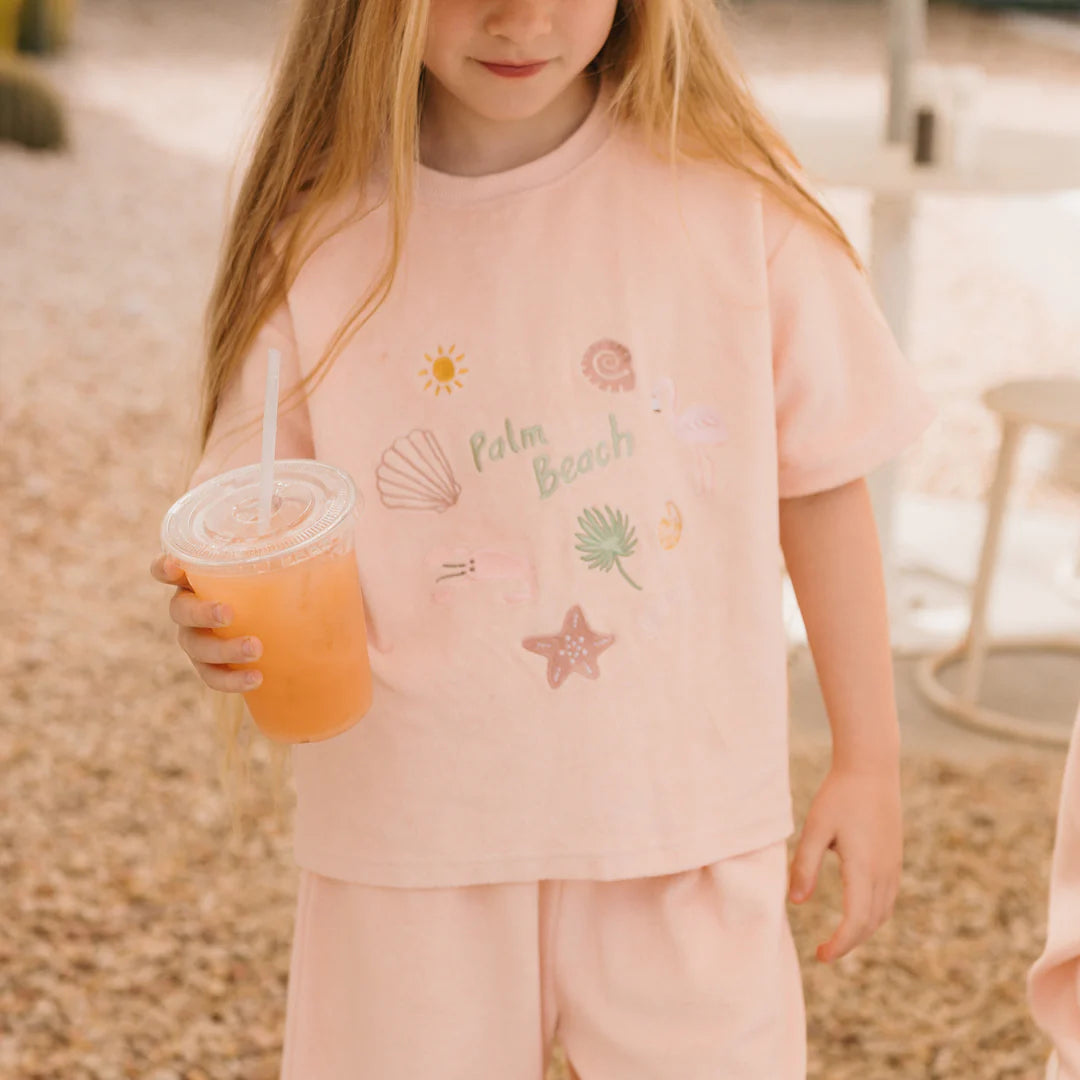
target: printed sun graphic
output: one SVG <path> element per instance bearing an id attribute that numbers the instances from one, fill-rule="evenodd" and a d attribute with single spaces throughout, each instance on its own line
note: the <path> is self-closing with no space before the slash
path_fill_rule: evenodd
<path id="1" fill-rule="evenodd" d="M 449 396 L 455 387 L 462 388 L 463 384 L 460 380 L 460 376 L 467 374 L 469 369 L 460 365 L 465 355 L 454 355 L 455 348 L 452 344 L 445 352 L 440 344 L 435 358 L 424 354 L 429 366 L 420 370 L 419 374 L 427 379 L 423 389 L 427 390 L 433 387 L 436 396 L 445 391 Z"/>

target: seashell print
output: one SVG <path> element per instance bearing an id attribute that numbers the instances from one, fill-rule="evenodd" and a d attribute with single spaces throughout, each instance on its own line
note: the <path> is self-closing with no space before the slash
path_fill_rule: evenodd
<path id="1" fill-rule="evenodd" d="M 682 534 L 683 523 L 681 514 L 675 503 L 668 501 L 665 508 L 665 515 L 661 520 L 658 527 L 658 536 L 661 547 L 665 550 L 672 550 L 677 546 Z"/>
<path id="2" fill-rule="evenodd" d="M 620 343 L 609 339 L 605 339 L 592 344 L 583 357 L 581 367 L 585 376 L 598 388 L 612 392 L 631 391 L 635 385 L 635 378 L 630 351 Z"/>
<path id="3" fill-rule="evenodd" d="M 376 486 L 383 504 L 391 509 L 420 510 L 441 513 L 456 504 L 462 490 L 436 437 L 431 431 L 415 429 L 406 436 L 400 437 L 383 453 L 376 471 Z"/>

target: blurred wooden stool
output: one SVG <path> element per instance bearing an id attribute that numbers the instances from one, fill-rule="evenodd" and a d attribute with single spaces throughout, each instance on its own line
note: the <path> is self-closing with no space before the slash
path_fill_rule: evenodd
<path id="1" fill-rule="evenodd" d="M 998 651 L 1039 651 L 1080 653 L 1080 638 L 1062 635 L 1034 637 L 988 639 L 986 623 L 987 610 L 1008 494 L 1021 437 L 1026 427 L 1039 427 L 1063 434 L 1066 438 L 1080 436 L 1080 379 L 1061 378 L 1015 381 L 994 386 L 983 395 L 984 404 L 999 415 L 1002 427 L 996 471 L 987 499 L 987 519 L 978 571 L 973 591 L 970 621 L 966 635 L 958 645 L 923 659 L 915 669 L 916 684 L 925 697 L 948 717 L 975 729 L 1013 738 L 1056 745 L 1067 745 L 1070 734 L 1069 726 L 1002 713 L 980 704 L 978 699 L 987 653 Z M 967 661 L 960 692 L 951 691 L 939 680 L 941 670 L 961 660 Z"/>

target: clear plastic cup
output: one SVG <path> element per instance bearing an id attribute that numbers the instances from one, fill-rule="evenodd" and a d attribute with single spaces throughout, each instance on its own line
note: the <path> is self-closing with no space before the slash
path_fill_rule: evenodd
<path id="1" fill-rule="evenodd" d="M 255 724 L 270 739 L 288 744 L 323 740 L 346 731 L 366 714 L 372 702 L 372 687 L 363 602 L 355 553 L 355 525 L 358 508 L 356 486 L 345 471 L 310 459 L 275 461 L 270 531 L 259 529 L 260 465 L 249 465 L 213 477 L 178 499 L 163 518 L 161 537 L 164 552 L 184 568 L 195 594 L 204 600 L 229 604 L 235 616 L 229 626 L 212 631 L 222 639 L 253 635 L 262 642 L 263 654 L 250 664 L 229 665 L 238 669 L 252 667 L 262 672 L 263 683 L 243 695 Z"/>

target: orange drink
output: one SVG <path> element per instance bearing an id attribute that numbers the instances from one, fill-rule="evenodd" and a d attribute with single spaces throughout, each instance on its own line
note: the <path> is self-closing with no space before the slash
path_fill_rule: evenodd
<path id="1" fill-rule="evenodd" d="M 330 738 L 348 729 L 370 709 L 372 682 L 368 657 L 364 608 L 354 547 L 355 486 L 346 473 L 313 460 L 276 461 L 273 507 L 269 531 L 259 526 L 257 511 L 258 466 L 248 466 L 210 479 L 177 501 L 166 516 L 162 529 L 163 548 L 183 567 L 199 599 L 227 604 L 234 612 L 231 624 L 213 632 L 224 639 L 249 635 L 259 638 L 263 654 L 251 663 L 230 666 L 258 669 L 264 678 L 259 686 L 243 694 L 253 721 L 266 736 L 278 742 L 309 742 Z"/>
<path id="2" fill-rule="evenodd" d="M 370 708 L 372 695 L 363 604 L 354 552 L 328 554 L 256 576 L 232 576 L 188 570 L 189 580 L 198 597 L 227 604 L 235 613 L 231 625 L 213 632 L 226 639 L 250 634 L 260 639 L 263 654 L 255 662 L 230 666 L 258 668 L 264 678 L 259 687 L 243 694 L 254 721 L 267 736 L 277 741 L 302 742 L 331 737 L 347 729 Z"/>

